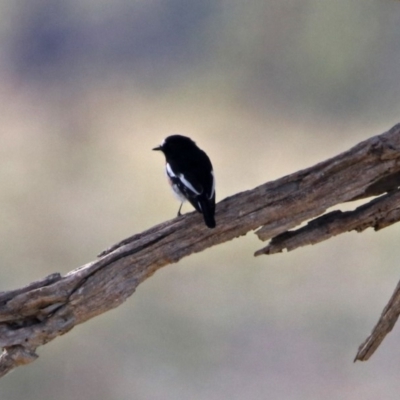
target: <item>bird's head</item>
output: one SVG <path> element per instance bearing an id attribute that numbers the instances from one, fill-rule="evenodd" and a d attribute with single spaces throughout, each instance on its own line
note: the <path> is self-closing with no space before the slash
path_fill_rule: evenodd
<path id="1" fill-rule="evenodd" d="M 187 137 L 180 135 L 173 135 L 167 137 L 159 146 L 151 149 L 157 151 L 162 151 L 166 157 L 172 157 L 176 154 L 183 153 L 188 149 L 193 149 L 191 148 L 197 147 L 194 141 Z"/>

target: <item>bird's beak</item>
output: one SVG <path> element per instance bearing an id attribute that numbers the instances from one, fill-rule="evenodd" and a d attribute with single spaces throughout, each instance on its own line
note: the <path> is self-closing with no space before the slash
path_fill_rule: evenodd
<path id="1" fill-rule="evenodd" d="M 156 151 L 160 151 L 163 149 L 161 148 L 163 147 L 159 146 L 152 149 L 152 150 Z"/>

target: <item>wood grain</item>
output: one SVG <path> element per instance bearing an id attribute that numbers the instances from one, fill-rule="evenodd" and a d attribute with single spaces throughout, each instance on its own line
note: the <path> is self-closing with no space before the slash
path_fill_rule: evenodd
<path id="1" fill-rule="evenodd" d="M 17 367 L 30 363 L 37 358 L 36 349 L 70 330 L 75 326 L 120 305 L 133 294 L 138 285 L 162 267 L 177 262 L 184 257 L 254 231 L 261 240 L 273 239 L 269 245 L 258 251 L 256 255 L 266 254 L 315 243 L 351 229 L 362 230 L 368 227 L 380 229 L 399 220 L 400 195 L 398 191 L 400 172 L 400 123 L 386 133 L 373 137 L 334 157 L 309 168 L 229 197 L 218 203 L 216 215 L 217 227 L 211 231 L 203 224 L 201 214 L 190 213 L 158 225 L 124 240 L 101 253 L 98 259 L 74 270 L 62 277 L 57 273 L 17 290 L 0 293 L 0 344 L 3 350 L 0 360 L 0 377 Z M 365 359 L 369 357 L 393 326 L 400 312 L 399 297 L 397 291 L 386 311 L 379 335 L 369 338 L 367 352 L 361 352 L 357 359 Z M 349 213 L 330 213 L 309 223 L 306 227 L 293 232 L 287 232 L 304 222 L 320 216 L 330 207 L 372 195 L 377 197 L 366 205 Z"/>

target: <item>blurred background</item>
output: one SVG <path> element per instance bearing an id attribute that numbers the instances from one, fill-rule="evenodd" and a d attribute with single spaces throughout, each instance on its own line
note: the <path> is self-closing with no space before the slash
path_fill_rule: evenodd
<path id="1" fill-rule="evenodd" d="M 179 133 L 192 137 L 211 157 L 216 172 L 218 200 L 306 167 L 334 155 L 371 136 L 382 133 L 400 121 L 400 2 L 388 0 L 284 0 L 213 1 L 159 0 L 1 0 L 0 5 L 0 136 L 1 291 L 16 288 L 54 272 L 65 273 L 93 259 L 100 251 L 123 238 L 174 217 L 179 206 L 165 183 L 162 156 L 150 151 L 170 134 Z M 358 346 L 370 332 L 400 277 L 399 224 L 377 233 L 346 234 L 315 246 L 277 255 L 254 258 L 252 253 L 264 245 L 252 233 L 164 268 L 139 287 L 136 293 L 121 307 L 84 324 L 38 350 L 40 358 L 31 365 L 17 369 L 0 381 L 0 400 L 207 399 L 399 399 L 400 329 L 398 325 L 369 362 L 352 364 Z"/>

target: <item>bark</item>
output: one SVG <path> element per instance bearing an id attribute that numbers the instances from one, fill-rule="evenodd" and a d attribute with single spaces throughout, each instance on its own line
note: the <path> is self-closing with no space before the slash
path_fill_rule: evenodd
<path id="1" fill-rule="evenodd" d="M 200 214 L 193 212 L 166 222 L 126 239 L 100 254 L 96 260 L 62 276 L 55 274 L 17 290 L 0 293 L 0 344 L 3 350 L 0 360 L 0 377 L 18 366 L 28 364 L 37 358 L 36 349 L 70 330 L 76 325 L 118 306 L 134 293 L 137 286 L 163 266 L 176 262 L 189 255 L 254 231 L 262 241 L 273 239 L 267 246 L 257 251 L 256 255 L 276 253 L 285 249 L 292 250 L 300 246 L 317 243 L 330 237 L 351 230 L 361 231 L 367 228 L 381 229 L 400 220 L 400 123 L 387 132 L 364 141 L 344 153 L 309 168 L 224 199 L 217 206 L 217 227 L 211 231 L 204 224 Z M 367 360 L 394 325 L 400 312 L 400 290 L 398 287 L 372 334 L 360 348 L 356 360 Z M 328 208 L 346 202 L 372 196 L 371 201 L 353 211 L 345 212 L 337 211 L 322 215 Z M 294 231 L 287 231 L 306 221 L 310 221 L 306 226 Z"/>

